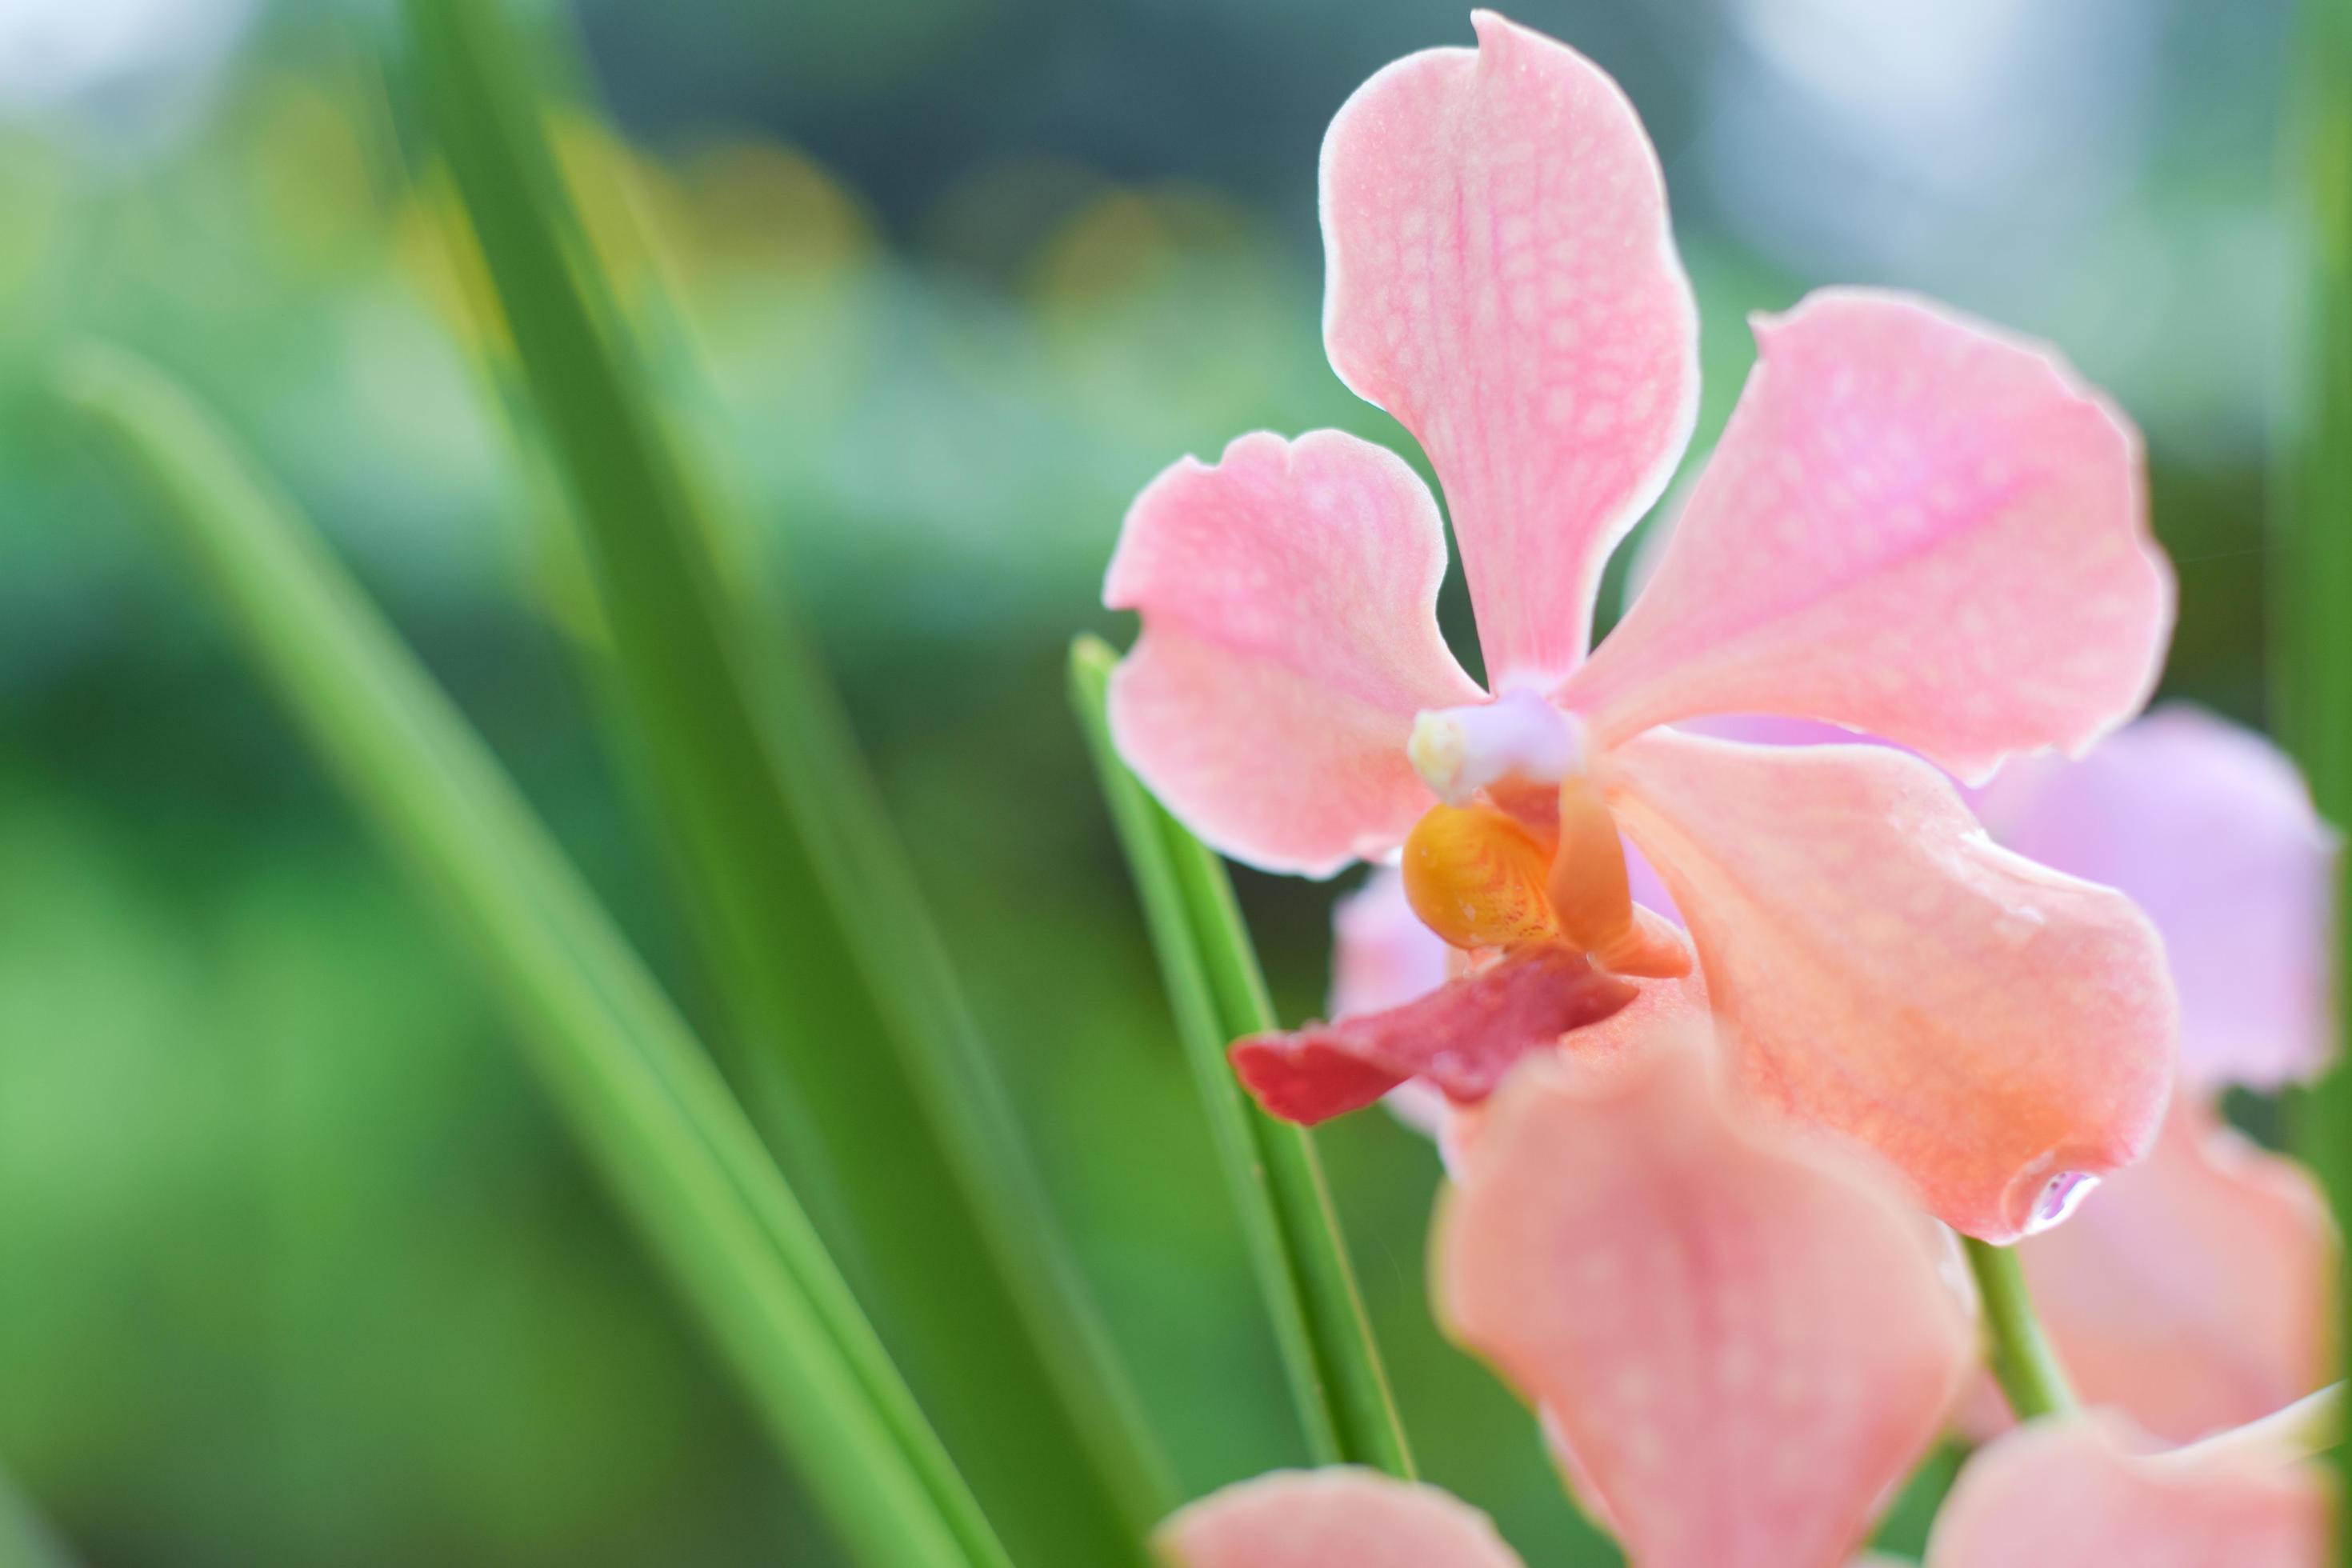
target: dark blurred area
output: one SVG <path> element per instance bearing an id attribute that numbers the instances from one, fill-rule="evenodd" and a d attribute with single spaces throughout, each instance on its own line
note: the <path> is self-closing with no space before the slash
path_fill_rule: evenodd
<path id="1" fill-rule="evenodd" d="M 412 163 L 394 21 L 384 5 L 225 0 L 0 0 L 0 1472 L 86 1563 L 832 1563 L 834 1552 L 560 1134 L 457 951 L 360 833 L 228 647 L 206 605 L 49 401 L 52 356 L 91 334 L 150 353 L 222 408 L 360 570 L 692 1010 L 708 1010 L 633 787 L 568 645 L 599 635 L 499 384 L 481 371 L 479 285 L 448 247 L 448 192 Z M 1463 9 L 1385 0 L 902 0 L 893 5 L 590 0 L 539 17 L 551 77 L 569 96 L 558 142 L 593 239 L 747 527 L 730 558 L 782 585 L 840 680 L 1074 1237 L 1190 1491 L 1297 1458 L 1276 1364 L 1121 868 L 1064 701 L 1060 661 L 1074 630 L 1128 635 L 1097 607 L 1098 579 L 1126 501 L 1164 463 L 1247 430 L 1339 425 L 1411 447 L 1322 363 L 1314 176 L 1321 130 L 1353 85 L 1402 52 L 1471 40 Z M 1744 317 L 1833 280 L 1913 287 L 2058 344 L 2144 426 L 2158 528 L 2180 566 L 2183 614 L 2167 689 L 2261 721 L 2265 434 L 2292 252 L 2273 172 L 2287 8 L 2151 0 L 1596 0 L 1518 10 L 1619 76 L 1660 147 L 1706 322 L 1705 448 L 1750 358 Z M 1436 1158 L 1416 1136 L 1367 1113 L 1323 1141 L 1427 1476 L 1490 1510 L 1531 1563 L 1613 1561 L 1563 1499 L 1524 1411 L 1431 1326 L 1420 1275 Z M 1244 896 L 1289 1019 L 1320 1008 L 1331 888 L 1244 877 Z"/>

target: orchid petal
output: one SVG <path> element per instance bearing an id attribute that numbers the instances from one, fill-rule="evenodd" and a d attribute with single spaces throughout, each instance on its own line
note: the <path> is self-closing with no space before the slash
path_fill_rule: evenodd
<path id="1" fill-rule="evenodd" d="M 1462 1182 L 1441 1206 L 1433 1253 L 1439 1311 L 1452 1331 L 1539 1408 L 1570 1482 L 1645 1568 L 1834 1568 L 1860 1544 L 1874 1510 L 1935 1437 L 1974 1356 L 1973 1323 L 1932 1228 L 1887 1193 L 1770 1131 L 1730 1120 L 1692 1042 L 1664 1042 L 1630 1072 L 1581 1076 L 1573 1058 L 1523 1068 L 1488 1104 L 1475 1137 L 1464 1145 Z"/>
<path id="2" fill-rule="evenodd" d="M 1354 392 L 1393 414 L 1421 441 L 1441 479 L 1462 552 L 1492 687 L 1549 686 L 1583 656 L 1599 575 L 1611 548 L 1659 495 L 1690 435 L 1697 395 L 1696 310 L 1669 232 L 1664 182 L 1655 153 L 1622 89 L 1592 63 L 1566 47 L 1486 11 L 1475 13 L 1478 48 L 1436 48 L 1404 57 L 1370 78 L 1339 111 L 1322 146 L 1320 190 L 1328 271 L 1323 334 L 1333 368 Z"/>
<path id="3" fill-rule="evenodd" d="M 1214 467 L 1187 458 L 1156 478 L 1130 508 L 1106 581 L 1105 604 L 1142 612 L 1143 636 L 1111 678 L 1108 718 L 1120 756 L 1196 835 L 1228 855 L 1266 868 L 1324 875 L 1396 845 L 1433 800 L 1403 754 L 1416 711 L 1483 700 L 1445 647 L 1433 610 L 1445 563 L 1442 522 L 1425 486 L 1394 453 L 1337 431 L 1315 431 L 1290 443 L 1265 432 L 1236 438 Z"/>
<path id="4" fill-rule="evenodd" d="M 2311 1469 L 2261 1452 L 2192 1448 L 2158 1455 L 2118 1417 L 2095 1413 L 2033 1422 L 1979 1451 L 1961 1473 L 1935 1523 L 1926 1557 L 1927 1568 L 2312 1568 L 2327 1559 L 2326 1491 Z"/>
<path id="5" fill-rule="evenodd" d="M 1434 1487 L 1391 1479 L 1367 1468 L 1334 1468 L 1313 1471 L 1279 1471 L 1232 1485 L 1176 1512 L 1154 1537 L 1159 1556 L 1173 1568 L 1522 1568 L 1521 1560 L 1503 1542 L 1486 1516 Z"/>
<path id="6" fill-rule="evenodd" d="M 1980 797 L 1979 813 L 1997 839 L 2028 858 L 2131 894 L 2163 934 L 2180 997 L 2183 1071 L 2192 1084 L 2210 1089 L 2232 1082 L 2269 1089 L 2315 1075 L 2331 1058 L 2335 1032 L 2329 1002 L 2332 889 L 2337 837 L 2322 823 L 2292 762 L 2260 735 L 2190 707 L 2173 705 L 2149 714 L 2073 763 L 2044 756 L 2020 758 L 2004 768 Z"/>
<path id="7" fill-rule="evenodd" d="M 1417 999 L 1442 986 L 1451 975 L 1454 951 L 1418 919 L 1405 895 L 1402 877 L 1394 868 L 1377 867 L 1360 888 L 1338 900 L 1333 912 L 1334 943 L 1328 1012 L 1335 1018 L 1389 1009 Z"/>
<path id="8" fill-rule="evenodd" d="M 1370 1104 L 1410 1078 L 1427 1079 L 1458 1100 L 1484 1099 L 1523 1055 L 1559 1046 L 1570 1032 L 1604 1020 L 1635 999 L 1633 984 L 1594 969 L 1582 955 L 1559 945 L 1540 942 L 1400 1007 L 1289 1032 L 1251 1036 L 1234 1043 L 1229 1054 L 1238 1077 L 1270 1115 L 1309 1125 Z"/>
<path id="9" fill-rule="evenodd" d="M 2149 1155 L 2110 1179 L 2065 1226 L 2021 1243 L 2018 1252 L 2038 1313 L 2080 1395 L 2090 1405 L 2116 1405 L 2158 1437 L 2182 1442 L 2256 1419 L 2312 1391 L 2327 1378 L 2337 1242 L 2324 1198 L 2310 1174 L 2292 1161 L 2263 1152 L 2222 1124 L 2192 1095 L 2180 1095 Z"/>
<path id="10" fill-rule="evenodd" d="M 1759 320 L 1759 363 L 1649 585 L 1609 639 L 1561 692 L 1604 746 L 1655 725 L 1712 713 L 1772 713 L 1832 721 L 1916 750 L 1965 778 L 1980 781 L 2009 752 L 2049 746 L 2080 751 L 2137 710 L 2153 688 L 2168 636 L 2174 595 L 2170 567 L 2149 537 L 2137 433 L 2047 349 L 1999 335 L 1916 299 L 1863 290 L 1817 292 L 1784 318 Z"/>
<path id="11" fill-rule="evenodd" d="M 1639 738 L 1610 754 L 1612 808 L 1666 882 L 1690 930 L 1743 1084 L 1759 1103 L 1864 1142 L 1904 1172 L 1927 1207 L 1959 1231 L 2002 1243 L 2035 1228 L 2041 1199 L 2070 1175 L 2100 1176 L 2135 1160 L 2155 1138 L 2172 1082 L 2174 1006 L 2158 938 L 2124 896 L 2053 872 L 1990 844 L 1945 779 L 1917 759 L 1881 746 L 1757 747 L 1663 731 Z"/>

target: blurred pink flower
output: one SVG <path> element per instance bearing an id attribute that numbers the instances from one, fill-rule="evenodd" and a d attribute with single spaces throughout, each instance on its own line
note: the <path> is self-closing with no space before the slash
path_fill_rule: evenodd
<path id="1" fill-rule="evenodd" d="M 2095 1413 L 2031 1422 L 1979 1451 L 1963 1470 L 1933 1526 L 1925 1568 L 2313 1568 L 2328 1560 L 2326 1490 L 2319 1477 L 2292 1453 L 2227 1438 L 2164 1453 L 2116 1416 Z"/>
<path id="2" fill-rule="evenodd" d="M 2005 1241 L 2055 1218 L 2059 1196 L 2137 1156 L 2155 1134 L 2168 1089 L 2173 1003 L 2155 939 L 2128 900 L 1992 848 L 1946 779 L 1889 749 L 1768 750 L 1676 734 L 1663 726 L 1711 712 L 1780 711 L 1871 731 L 1973 777 L 2014 751 L 2085 745 L 2137 710 L 2153 680 L 2171 617 L 2171 574 L 2147 535 L 2136 435 L 2050 353 L 1903 295 L 1829 289 L 1757 326 L 1761 359 L 1650 584 L 1615 634 L 1586 659 L 1593 589 L 1606 553 L 1660 492 L 1689 435 L 1697 384 L 1695 308 L 1670 237 L 1657 159 L 1616 85 L 1577 53 L 1488 13 L 1475 14 L 1479 47 L 1416 53 L 1375 75 L 1336 117 L 1322 152 L 1327 349 L 1341 379 L 1414 432 L 1446 489 L 1495 697 L 1449 654 L 1433 613 L 1446 559 L 1435 501 L 1402 458 L 1345 434 L 1241 437 L 1213 467 L 1186 458 L 1153 480 L 1129 511 L 1106 584 L 1106 603 L 1142 612 L 1144 633 L 1112 684 L 1110 724 L 1124 758 L 1203 839 L 1251 864 L 1320 876 L 1399 847 L 1422 915 L 1463 948 L 1559 942 L 1620 973 L 1672 974 L 1684 951 L 1635 912 L 1617 832 L 1637 844 L 1681 907 L 1752 1100 L 1870 1144 L 1898 1166 L 1935 1213 L 1969 1233 Z"/>
<path id="3" fill-rule="evenodd" d="M 1522 1560 L 1503 1542 L 1486 1516 L 1437 1489 L 1354 1468 L 1336 1468 L 1312 1471 L 1278 1471 L 1229 1486 L 1181 1510 L 1164 1524 L 1154 1541 L 1160 1558 L 1175 1568 L 1520 1568 Z"/>
<path id="4" fill-rule="evenodd" d="M 1457 1185 L 1441 1203 L 1433 1247 L 1433 1289 L 1442 1320 L 1538 1408 L 1573 1489 L 1644 1568 L 1832 1568 L 1849 1560 L 1880 1507 L 1938 1433 L 1976 1357 L 1974 1321 L 1947 1236 L 1863 1171 L 1725 1112 L 1713 1082 L 1703 984 L 1696 978 L 1650 988 L 1620 1019 L 1641 1017 L 1642 1047 L 1597 1071 L 1582 1053 L 1528 1064 L 1458 1128 Z"/>

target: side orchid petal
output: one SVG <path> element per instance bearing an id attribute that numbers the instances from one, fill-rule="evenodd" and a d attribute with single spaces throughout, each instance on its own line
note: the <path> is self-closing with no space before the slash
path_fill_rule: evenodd
<path id="1" fill-rule="evenodd" d="M 1626 1007 L 1638 994 L 1633 983 L 1595 970 L 1582 955 L 1559 945 L 1538 943 L 1403 1005 L 1293 1031 L 1250 1036 L 1234 1043 L 1229 1055 L 1238 1077 L 1271 1116 L 1309 1125 L 1368 1105 L 1409 1079 L 1424 1079 L 1458 1100 L 1486 1098 L 1523 1055 L 1559 1046 L 1570 1033 L 1601 1022 Z"/>
<path id="2" fill-rule="evenodd" d="M 2042 1205 L 2136 1159 L 2155 1137 L 2171 1089 L 2175 1008 L 2158 938 L 2127 898 L 2038 866 L 1990 843 L 1946 779 L 1917 759 L 1880 746 L 1757 747 L 1660 731 L 1612 752 L 1609 794 L 1619 820 L 1664 879 L 1687 923 L 1744 1086 L 1762 1104 L 1863 1142 L 1901 1170 L 1928 1208 L 1958 1230 L 2006 1243 L 2059 1215 Z"/>
<path id="3" fill-rule="evenodd" d="M 2252 1421 L 2311 1392 L 2328 1377 L 2337 1241 L 2324 1197 L 2310 1174 L 2294 1162 L 2263 1151 L 2222 1124 L 2194 1095 L 2177 1096 L 2158 1142 L 2145 1159 L 2115 1175 L 2066 1225 L 2020 1244 L 2019 1256 L 2041 1320 L 2085 1403 L 2117 1405 L 2157 1436 L 2179 1443 Z"/>
<path id="4" fill-rule="evenodd" d="M 1396 454 L 1340 432 L 1317 431 L 1290 443 L 1265 432 L 1236 438 L 1214 467 L 1187 458 L 1157 477 L 1130 508 L 1106 581 L 1105 604 L 1142 613 L 1143 635 L 1111 679 L 1108 724 L 1121 757 L 1190 828 L 1221 851 L 1262 868 L 1321 876 L 1398 844 L 1433 800 L 1403 754 L 1417 710 L 1484 700 L 1449 652 L 1434 619 L 1445 563 L 1442 521 L 1425 485 Z"/>
<path id="5" fill-rule="evenodd" d="M 1603 745 L 1658 724 L 1714 713 L 1772 713 L 1832 721 L 1916 750 L 1965 778 L 1980 781 L 2009 752 L 2049 746 L 2079 751 L 2136 711 L 2153 688 L 2171 626 L 2174 580 L 2147 530 L 2138 439 L 2121 416 L 2043 348 L 1998 335 L 1916 299 L 1863 290 L 1817 292 L 1783 318 L 1758 321 L 1760 358 L 1650 584 L 1561 698 L 1588 717 Z"/>
<path id="6" fill-rule="evenodd" d="M 2326 1489 L 2309 1468 L 2254 1452 L 2193 1448 L 2158 1454 L 2119 1417 L 2096 1414 L 2032 1422 L 1979 1451 L 1961 1473 L 1933 1527 L 1925 1568 L 2312 1568 L 2328 1558 Z"/>
<path id="7" fill-rule="evenodd" d="M 1393 414 L 1421 442 L 1437 470 L 1452 512 L 1493 687 L 1549 686 L 1582 658 L 1600 572 L 1611 548 L 1659 495 L 1688 438 L 1697 404 L 1697 327 L 1693 296 L 1671 241 L 1661 167 L 1633 108 L 1614 81 L 1574 50 L 1488 12 L 1475 12 L 1478 48 L 1436 48 L 1401 58 L 1369 79 L 1339 111 L 1322 145 L 1320 197 L 1328 269 L 1323 335 L 1333 368 L 1354 392 Z"/>
<path id="8" fill-rule="evenodd" d="M 1280 1471 L 1234 1484 L 1180 1510 L 1155 1534 L 1156 1553 L 1172 1568 L 1522 1568 L 1521 1559 L 1498 1537 L 1486 1516 L 1434 1487 L 1391 1479 L 1367 1468 L 1335 1468 L 1314 1471 Z"/>
<path id="9" fill-rule="evenodd" d="M 2235 1082 L 2269 1089 L 2315 1075 L 2333 1054 L 2329 976 L 2336 835 L 2321 821 L 2294 763 L 2262 736 L 2194 708 L 2177 704 L 2151 712 L 2072 763 L 2052 756 L 2020 757 L 2002 770 L 1979 798 L 1979 814 L 1996 839 L 2031 858 L 2132 895 L 2164 937 L 2181 1000 L 2182 1070 L 2192 1086 L 2210 1090 Z"/>
<path id="10" fill-rule="evenodd" d="M 1937 1232 L 1885 1192 L 1725 1113 L 1699 1048 L 1683 1041 L 1645 1055 L 1639 1070 L 1584 1078 L 1571 1062 L 1528 1064 L 1492 1100 L 1438 1217 L 1433 1269 L 1441 1319 L 1539 1409 L 1570 1481 L 1644 1568 L 1836 1568 L 1860 1544 L 1876 1508 L 1934 1438 L 1972 1360 L 1975 1335 L 1965 1299 L 1943 1269 Z"/>

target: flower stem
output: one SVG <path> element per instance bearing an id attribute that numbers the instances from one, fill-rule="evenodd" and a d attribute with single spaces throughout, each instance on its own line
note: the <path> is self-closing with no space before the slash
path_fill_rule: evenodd
<path id="1" fill-rule="evenodd" d="M 1408 1479 L 1413 1474 L 1410 1453 L 1311 1136 L 1307 1130 L 1267 1117 L 1243 1094 L 1224 1053 L 1232 1039 L 1276 1026 L 1260 968 L 1222 862 L 1168 814 L 1118 757 L 1109 738 L 1104 701 L 1117 655 L 1097 638 L 1081 637 L 1073 644 L 1070 669 L 1073 700 L 1095 758 L 1104 794 L 1137 887 L 1178 1026 L 1270 1317 L 1310 1457 L 1316 1463 L 1362 1463 Z"/>
<path id="2" fill-rule="evenodd" d="M 2065 1373 L 2037 1321 L 2014 1251 L 1964 1236 L 1961 1239 L 1981 1300 L 1991 1370 L 2016 1417 L 2021 1421 L 2074 1409 L 2077 1404 Z"/>

